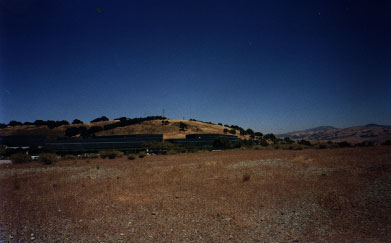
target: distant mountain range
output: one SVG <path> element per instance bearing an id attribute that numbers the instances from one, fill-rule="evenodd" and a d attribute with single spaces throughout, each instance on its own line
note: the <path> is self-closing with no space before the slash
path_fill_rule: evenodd
<path id="1" fill-rule="evenodd" d="M 316 141 L 331 141 L 338 142 L 345 141 L 353 143 L 357 143 L 365 141 L 376 141 L 381 142 L 387 140 L 391 140 L 391 126 L 387 126 L 374 124 L 370 124 L 362 126 L 356 126 L 345 128 L 337 128 L 330 126 L 322 126 L 310 129 L 309 129 L 281 134 L 276 135 L 280 138 L 288 137 L 292 139 L 298 140 L 302 139 Z"/>

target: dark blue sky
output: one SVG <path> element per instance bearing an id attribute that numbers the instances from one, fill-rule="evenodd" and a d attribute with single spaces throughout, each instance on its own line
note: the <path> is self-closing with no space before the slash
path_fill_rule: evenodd
<path id="1" fill-rule="evenodd" d="M 264 132 L 284 132 L 324 125 L 343 127 L 370 123 L 391 124 L 391 1 L 383 1 L 194 1 L 42 1 L 0 0 L 1 27 L 0 38 L 0 122 L 46 120 L 72 120 L 76 118 L 86 121 L 105 115 L 112 119 L 123 116 L 132 117 L 161 114 L 164 107 L 167 117 L 175 119 L 190 118 L 227 124 L 234 124 Z"/>

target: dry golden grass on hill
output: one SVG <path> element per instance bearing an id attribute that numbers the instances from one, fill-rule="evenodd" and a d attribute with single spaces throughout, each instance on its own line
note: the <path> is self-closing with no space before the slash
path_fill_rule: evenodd
<path id="1" fill-rule="evenodd" d="M 321 242 L 388 242 L 391 236 L 391 148 L 387 147 L 358 148 L 290 151 L 286 150 L 236 150 L 173 155 L 150 156 L 130 161 L 126 158 L 62 161 L 46 167 L 37 163 L 0 166 L 0 217 L 1 241 L 19 242 L 32 239 L 42 242 L 64 241 L 123 242 L 254 242 L 258 241 L 267 242 Z"/>
<path id="2" fill-rule="evenodd" d="M 203 133 L 224 134 L 223 130 L 225 127 L 223 126 L 196 121 L 178 120 L 168 120 L 170 124 L 162 126 L 161 124 L 161 120 L 156 120 L 152 121 L 147 121 L 140 124 L 123 127 L 119 127 L 111 130 L 103 131 L 96 134 L 99 136 L 116 135 L 139 134 L 149 133 L 152 134 L 163 134 L 164 139 L 179 138 L 185 138 L 186 134 Z M 186 124 L 188 128 L 184 131 L 180 131 L 179 127 L 180 121 Z M 240 136 L 239 132 L 238 130 L 236 135 L 242 138 L 247 138 L 244 136 Z"/>
<path id="3" fill-rule="evenodd" d="M 170 124 L 162 126 L 162 120 L 154 120 L 152 121 L 146 121 L 139 124 L 116 128 L 96 133 L 97 136 L 123 135 L 138 134 L 163 134 L 164 139 L 177 138 L 185 138 L 186 134 L 201 133 L 205 133 L 224 134 L 224 128 L 231 129 L 223 126 L 196 121 L 180 120 L 168 120 Z M 32 125 L 11 127 L 0 129 L 0 136 L 17 135 L 43 135 L 51 138 L 64 137 L 66 129 L 72 126 L 81 126 L 78 124 L 76 125 L 67 125 L 50 129 L 46 126 L 37 127 Z M 89 128 L 93 126 L 100 126 L 102 127 L 107 124 L 119 122 L 117 121 L 103 121 L 105 122 L 87 123 L 83 125 Z M 184 123 L 189 127 L 184 131 L 180 131 L 179 126 L 180 121 Z M 237 130 L 237 136 L 243 139 L 248 139 L 249 136 L 241 136 Z"/>

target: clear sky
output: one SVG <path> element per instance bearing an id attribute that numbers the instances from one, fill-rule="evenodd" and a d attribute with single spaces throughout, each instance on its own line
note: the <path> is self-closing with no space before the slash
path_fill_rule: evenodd
<path id="1" fill-rule="evenodd" d="M 47 120 L 72 120 L 76 118 L 87 121 L 103 115 L 112 119 L 123 116 L 132 117 L 162 114 L 163 108 L 167 117 L 174 119 L 190 118 L 251 128 L 257 131 L 279 133 L 325 125 L 341 127 L 371 123 L 391 125 L 391 1 L 357 1 L 353 0 L 317 1 L 312 0 L 304 1 L 242 1 L 185 0 L 175 1 L 89 1 L 83 0 L 51 1 L 0 0 L 0 122 Z"/>

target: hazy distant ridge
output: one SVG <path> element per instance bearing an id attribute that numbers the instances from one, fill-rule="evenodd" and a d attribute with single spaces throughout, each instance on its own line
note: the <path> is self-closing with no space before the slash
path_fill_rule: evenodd
<path id="1" fill-rule="evenodd" d="M 361 126 L 356 126 L 345 128 L 337 128 L 330 126 L 322 126 L 304 130 L 285 133 L 276 135 L 281 138 L 288 137 L 292 139 L 301 139 L 317 141 L 325 140 L 332 141 L 346 141 L 351 142 L 374 141 L 383 141 L 391 139 L 391 126 L 372 124 Z"/>

